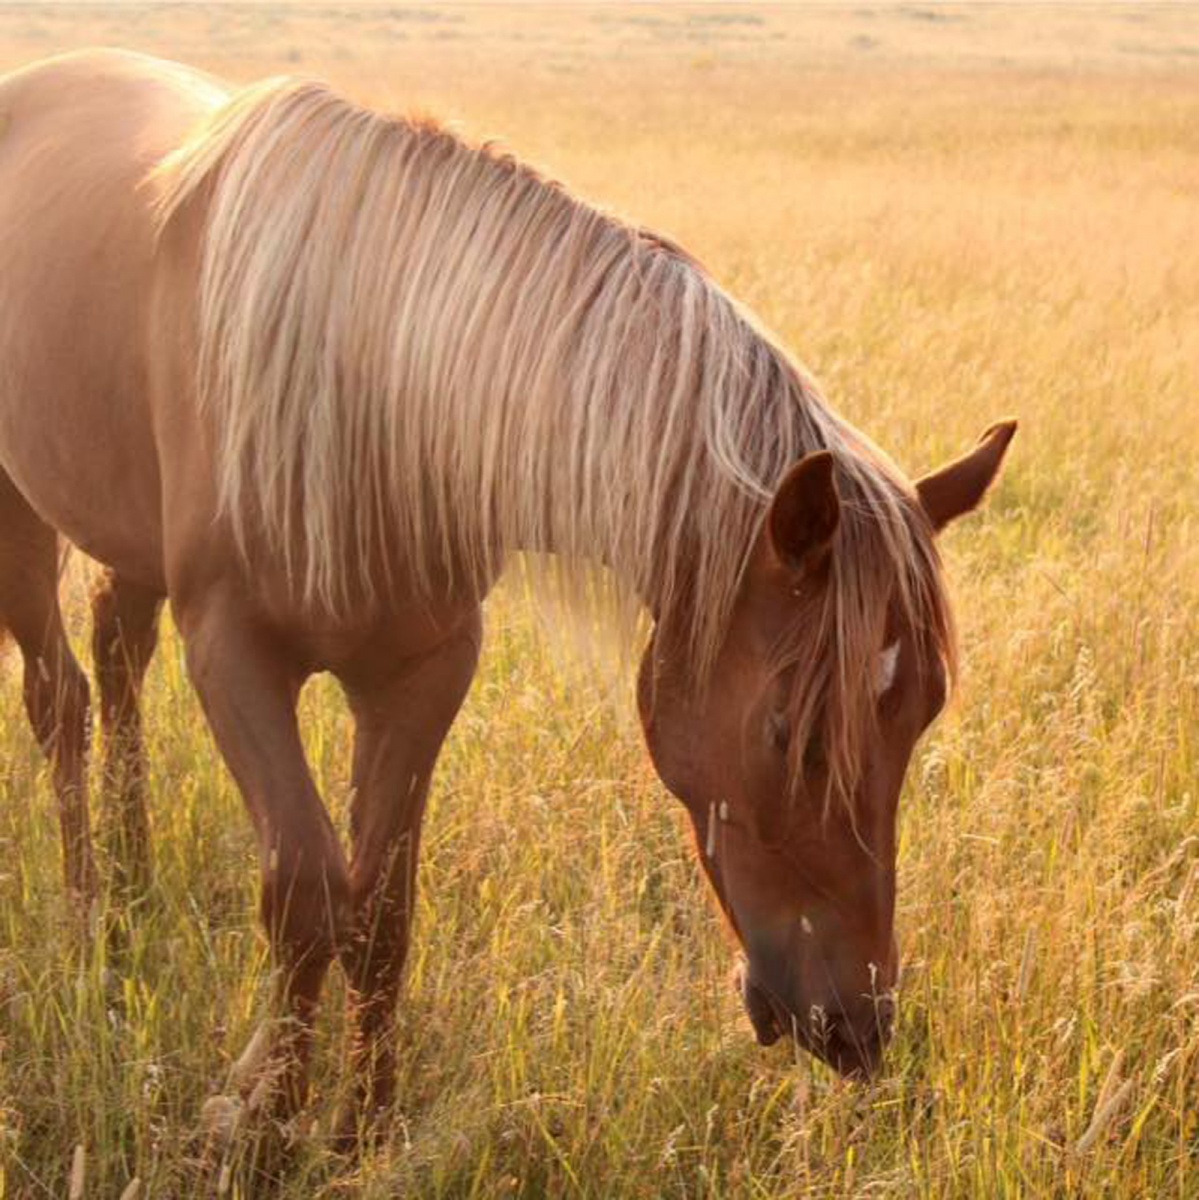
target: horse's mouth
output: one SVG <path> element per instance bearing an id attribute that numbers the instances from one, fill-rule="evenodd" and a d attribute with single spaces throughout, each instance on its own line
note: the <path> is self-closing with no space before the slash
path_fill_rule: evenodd
<path id="1" fill-rule="evenodd" d="M 805 1050 L 831 1067 L 845 1078 L 858 1081 L 869 1080 L 877 1071 L 881 1061 L 881 1044 L 862 1046 L 846 1038 L 836 1028 L 810 1026 L 802 1022 L 774 995 L 754 982 L 746 965 L 742 964 L 738 970 L 738 989 L 758 1042 L 763 1046 L 771 1046 L 787 1032 Z"/>
<path id="2" fill-rule="evenodd" d="M 791 1020 L 781 1005 L 770 995 L 751 980 L 747 965 L 743 964 L 738 968 L 737 984 L 744 1005 L 759 1044 L 766 1047 L 774 1044 L 791 1026 Z"/>

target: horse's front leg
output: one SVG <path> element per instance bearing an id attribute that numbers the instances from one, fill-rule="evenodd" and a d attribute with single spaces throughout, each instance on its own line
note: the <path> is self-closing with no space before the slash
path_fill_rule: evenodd
<path id="1" fill-rule="evenodd" d="M 256 1035 L 233 1074 L 250 1110 L 285 1120 L 306 1101 L 313 1019 L 325 973 L 350 925 L 349 874 L 342 848 L 309 772 L 298 729 L 295 706 L 306 671 L 271 632 L 261 627 L 237 600 L 222 594 L 192 599 L 178 614 L 189 670 L 219 748 L 242 793 L 257 831 L 262 873 L 261 914 L 274 953 L 278 989 L 276 1017 Z"/>
<path id="2" fill-rule="evenodd" d="M 342 676 L 357 724 L 353 771 L 351 891 L 355 908 L 355 932 L 341 953 L 349 982 L 353 1038 L 353 1102 L 339 1121 L 338 1136 L 343 1147 L 354 1143 L 363 1127 L 391 1105 L 395 1083 L 394 1021 L 412 918 L 421 823 L 432 772 L 444 739 L 467 692 L 478 661 L 482 625 L 476 609 L 437 649 L 384 670 Z"/>

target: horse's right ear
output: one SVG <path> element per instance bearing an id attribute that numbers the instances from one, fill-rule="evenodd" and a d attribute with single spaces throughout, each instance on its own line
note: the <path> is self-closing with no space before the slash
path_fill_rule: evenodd
<path id="1" fill-rule="evenodd" d="M 1017 429 L 1017 421 L 1005 420 L 989 427 L 974 450 L 937 471 L 920 479 L 915 486 L 922 506 L 934 529 L 939 532 L 951 521 L 977 507 L 998 473 L 1009 444 Z"/>
<path id="2" fill-rule="evenodd" d="M 771 547 L 776 557 L 786 567 L 798 573 L 824 560 L 840 520 L 840 505 L 834 472 L 834 461 L 831 452 L 823 450 L 808 454 L 789 469 L 778 486 L 770 507 L 766 526 Z"/>

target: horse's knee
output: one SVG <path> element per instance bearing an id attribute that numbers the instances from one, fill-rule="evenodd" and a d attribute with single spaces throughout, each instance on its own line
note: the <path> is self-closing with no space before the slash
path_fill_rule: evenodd
<path id="1" fill-rule="evenodd" d="M 376 919 L 364 923 L 360 920 L 352 937 L 343 948 L 340 956 L 347 980 L 354 991 L 362 998 L 386 994 L 395 997 L 399 991 L 409 948 L 409 922 L 406 913 L 393 913 L 394 921 L 388 922 Z M 375 917 L 384 915 L 376 912 Z"/>
<path id="2" fill-rule="evenodd" d="M 305 962 L 328 963 L 347 942 L 351 928 L 352 912 L 348 874 L 340 848 L 328 846 L 323 835 L 307 839 L 290 839 L 289 843 L 277 844 L 270 850 L 263 870 L 260 916 L 275 951 L 285 966 Z"/>

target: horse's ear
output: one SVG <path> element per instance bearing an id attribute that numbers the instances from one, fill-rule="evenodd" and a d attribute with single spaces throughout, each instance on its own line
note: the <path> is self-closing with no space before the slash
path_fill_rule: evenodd
<path id="1" fill-rule="evenodd" d="M 801 571 L 820 561 L 828 550 L 840 520 L 840 505 L 834 473 L 834 461 L 830 452 L 824 450 L 810 453 L 789 469 L 778 486 L 768 514 L 767 527 L 770 544 L 777 558 L 789 569 Z"/>
<path id="2" fill-rule="evenodd" d="M 1016 420 L 1008 420 L 991 425 L 984 434 L 973 451 L 917 481 L 916 488 L 922 506 L 934 529 L 939 531 L 951 521 L 972 510 L 979 504 L 997 475 L 1008 446 L 1017 429 Z"/>

